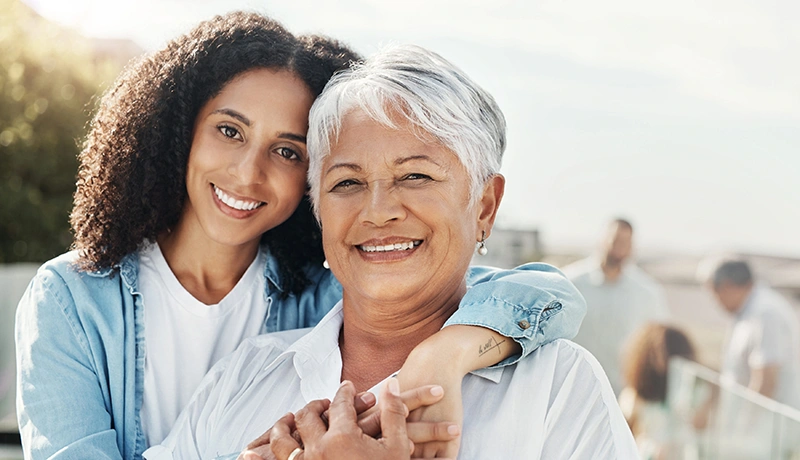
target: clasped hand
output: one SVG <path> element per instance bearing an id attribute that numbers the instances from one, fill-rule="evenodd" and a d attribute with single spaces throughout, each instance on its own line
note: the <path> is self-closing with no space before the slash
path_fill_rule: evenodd
<path id="1" fill-rule="evenodd" d="M 293 455 L 292 460 L 361 460 L 383 459 L 387 460 L 432 457 L 433 449 L 425 449 L 424 445 L 450 442 L 457 438 L 460 432 L 458 426 L 449 422 L 407 422 L 410 411 L 435 404 L 443 398 L 444 392 L 440 386 L 427 385 L 400 393 L 398 380 L 391 378 L 381 387 L 380 402 L 375 408 L 375 397 L 370 392 L 357 395 L 352 382 L 343 381 L 332 402 L 325 400 L 312 401 L 295 414 L 288 413 L 263 435 L 251 443 L 239 456 L 239 460 L 286 460 Z"/>

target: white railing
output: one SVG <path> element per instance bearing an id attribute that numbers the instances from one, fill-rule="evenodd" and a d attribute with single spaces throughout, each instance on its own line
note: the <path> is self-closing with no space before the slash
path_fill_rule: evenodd
<path id="1" fill-rule="evenodd" d="M 672 418 L 670 428 L 676 447 L 669 457 L 681 460 L 722 460 L 800 460 L 800 411 L 766 397 L 721 376 L 716 372 L 701 365 L 681 358 L 674 358 L 670 363 L 667 403 Z"/>

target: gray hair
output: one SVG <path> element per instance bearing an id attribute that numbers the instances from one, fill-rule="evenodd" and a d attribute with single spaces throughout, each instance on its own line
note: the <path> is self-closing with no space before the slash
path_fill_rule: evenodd
<path id="1" fill-rule="evenodd" d="M 405 45 L 385 48 L 362 63 L 353 64 L 350 69 L 334 75 L 310 110 L 308 139 L 310 196 L 317 217 L 319 201 L 322 163 L 337 140 L 342 127 L 342 119 L 350 112 L 358 110 L 384 126 L 394 129 L 398 128 L 392 117 L 401 116 L 413 126 L 416 136 L 423 140 L 429 140 L 430 136 L 454 153 L 465 167 L 470 178 L 470 200 L 474 204 L 487 180 L 499 171 L 506 144 L 506 124 L 504 116 L 492 96 L 474 82 L 461 70 L 437 54 L 417 46 Z"/>
<path id="2" fill-rule="evenodd" d="M 724 283 L 729 283 L 738 286 L 745 286 L 753 283 L 753 275 L 749 265 L 745 260 L 739 259 L 724 259 L 718 263 L 710 275 L 709 280 L 715 288 Z"/>

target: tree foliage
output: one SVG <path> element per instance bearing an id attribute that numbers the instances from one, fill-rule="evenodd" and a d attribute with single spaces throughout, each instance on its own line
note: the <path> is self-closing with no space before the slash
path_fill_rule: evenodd
<path id="1" fill-rule="evenodd" d="M 106 60 L 97 59 L 92 55 L 89 42 L 72 32 L 59 27 L 42 18 L 18 0 L 0 0 L 0 58 L 0 263 L 27 261 L 41 262 L 65 251 L 71 242 L 68 220 L 75 184 L 78 151 L 97 96 L 118 72 L 118 65 Z"/>

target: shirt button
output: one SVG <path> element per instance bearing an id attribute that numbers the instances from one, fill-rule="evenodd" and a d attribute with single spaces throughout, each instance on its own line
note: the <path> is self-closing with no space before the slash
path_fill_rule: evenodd
<path id="1" fill-rule="evenodd" d="M 518 322 L 518 326 L 522 329 L 525 330 L 529 328 L 530 326 L 530 325 L 529 321 L 525 320 L 522 320 Z"/>

